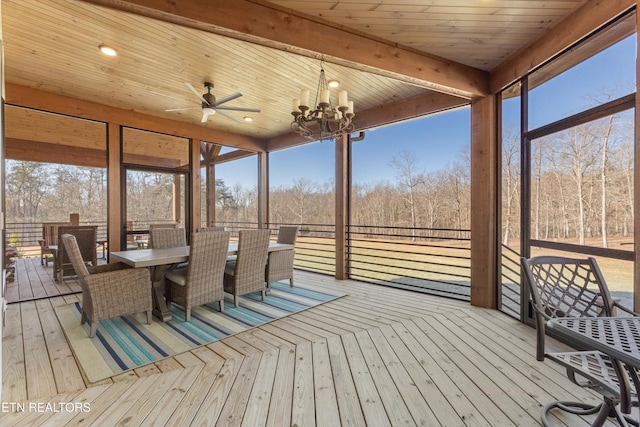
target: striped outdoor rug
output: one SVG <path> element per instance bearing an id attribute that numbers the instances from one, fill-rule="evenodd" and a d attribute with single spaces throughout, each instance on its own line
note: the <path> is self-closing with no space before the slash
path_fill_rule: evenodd
<path id="1" fill-rule="evenodd" d="M 55 311 L 75 357 L 89 382 L 95 382 L 194 348 L 272 321 L 343 296 L 319 292 L 299 287 L 292 287 L 279 283 L 272 283 L 271 293 L 263 303 L 258 292 L 240 297 L 240 307 L 234 307 L 232 298 L 226 297 L 224 312 L 218 312 L 218 302 L 193 308 L 190 322 L 185 322 L 183 308 L 173 304 L 171 308 L 173 320 L 165 324 L 154 317 L 150 325 L 146 325 L 146 317 L 143 313 L 100 321 L 94 339 L 88 338 L 89 324 L 80 325 L 81 311 L 79 303 L 56 307 Z"/>

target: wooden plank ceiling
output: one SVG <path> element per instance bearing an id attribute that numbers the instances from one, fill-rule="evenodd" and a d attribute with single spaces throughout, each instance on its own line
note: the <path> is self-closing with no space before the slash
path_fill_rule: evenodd
<path id="1" fill-rule="evenodd" d="M 450 95 L 480 94 L 488 84 L 488 72 L 513 52 L 529 44 L 562 18 L 583 4 L 584 0 L 512 1 L 500 0 L 459 0 L 453 5 L 447 0 L 404 0 L 372 1 L 361 0 L 303 1 L 222 0 L 211 2 L 188 0 L 172 3 L 155 0 L 114 1 L 110 0 L 67 1 L 63 0 L 2 0 L 2 18 L 6 82 L 70 97 L 171 120 L 265 140 L 289 141 L 291 101 L 304 86 L 314 93 L 317 88 L 321 57 L 326 54 L 324 68 L 329 79 L 337 79 L 355 102 L 357 117 L 370 126 L 462 104 L 469 101 Z M 315 34 L 300 32 L 301 43 L 287 49 L 286 36 L 274 35 L 274 42 L 252 34 L 251 23 L 270 26 L 269 17 L 245 16 L 247 23 L 244 33 L 238 29 L 243 21 L 232 18 L 242 10 L 270 10 L 282 17 L 299 17 Z M 235 122 L 218 114 L 202 125 L 199 101 L 184 83 L 188 82 L 204 94 L 204 81 L 214 82 L 214 95 L 219 98 L 238 92 L 244 94 L 226 105 L 261 109 L 260 113 L 227 112 L 240 121 Z M 398 61 L 381 60 L 381 66 L 353 50 L 353 60 L 349 60 L 349 48 L 332 42 L 334 37 L 392 47 L 411 65 L 424 61 L 429 64 L 424 77 L 416 70 L 404 70 Z M 97 47 L 103 43 L 119 50 L 116 57 L 101 56 Z M 327 28 L 326 49 L 319 51 L 308 50 L 322 45 L 324 34 L 317 31 Z M 197 107 L 192 110 L 165 112 L 178 107 Z M 402 108 L 409 110 L 396 118 L 390 117 Z M 246 123 L 240 119 L 251 114 L 254 122 Z M 230 22 L 226 30 L 218 27 L 226 20 Z M 448 80 L 439 76 L 448 73 L 455 77 Z M 448 98 L 433 90 L 442 88 Z M 273 145 L 279 149 L 289 142 Z"/>

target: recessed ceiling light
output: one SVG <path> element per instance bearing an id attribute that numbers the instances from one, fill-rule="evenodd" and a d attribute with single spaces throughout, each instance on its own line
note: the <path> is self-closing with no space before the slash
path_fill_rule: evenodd
<path id="1" fill-rule="evenodd" d="M 252 122 L 253 120 L 253 118 L 249 116 L 246 116 L 242 119 L 246 122 Z"/>
<path id="2" fill-rule="evenodd" d="M 116 56 L 117 54 L 116 50 L 108 46 L 104 45 L 100 45 L 99 48 L 102 53 L 108 56 Z"/>
<path id="3" fill-rule="evenodd" d="M 340 83 L 336 80 L 331 80 L 329 81 L 328 82 L 328 86 L 332 88 L 338 87 Z"/>

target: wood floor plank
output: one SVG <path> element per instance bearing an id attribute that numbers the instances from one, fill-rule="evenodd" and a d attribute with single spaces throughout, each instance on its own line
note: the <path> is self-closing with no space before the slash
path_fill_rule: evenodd
<path id="1" fill-rule="evenodd" d="M 219 359 L 217 363 L 207 363 L 202 368 L 188 390 L 184 395 L 180 403 L 171 415 L 166 421 L 167 425 L 185 426 L 190 425 L 193 419 L 201 408 L 213 385 L 220 376 L 221 372 L 226 377 L 229 371 L 228 369 L 224 369 L 226 362 L 234 363 L 234 359 L 223 360 Z M 215 416 L 215 411 L 212 411 L 211 416 Z"/>
<path id="2" fill-rule="evenodd" d="M 23 402 L 27 400 L 26 364 L 23 343 L 23 334 L 21 310 L 21 304 L 9 304 L 5 314 L 5 325 L 3 329 L 2 353 L 2 402 Z"/>
<path id="3" fill-rule="evenodd" d="M 215 425 L 219 427 L 225 426 L 229 427 L 236 426 L 240 426 L 244 415 L 263 354 L 259 352 L 248 354 L 243 360 L 237 372 L 233 385 L 229 391 L 219 416 Z M 199 412 L 198 417 L 194 420 L 194 424 L 199 425 L 214 425 L 207 420 L 211 421 L 209 412 L 205 407 Z"/>
<path id="4" fill-rule="evenodd" d="M 367 330 L 359 331 L 354 334 L 370 372 L 392 426 L 409 425 L 418 424 L 407 405 L 411 403 L 402 398 L 401 394 L 379 353 L 371 339 Z M 425 425 L 435 425 L 432 422 Z M 435 421 L 435 417 L 432 417 L 432 421 Z M 427 414 L 423 414 L 425 418 Z"/>
<path id="5" fill-rule="evenodd" d="M 148 411 L 146 405 L 147 397 L 153 394 L 153 390 L 157 387 L 162 386 L 164 375 L 150 375 L 132 382 L 120 395 L 113 403 L 110 410 L 104 411 L 99 415 L 94 417 L 91 412 L 84 418 L 83 423 L 93 427 L 112 426 L 116 426 L 119 420 L 126 418 L 133 414 L 135 415 L 137 411 Z"/>
<path id="6" fill-rule="evenodd" d="M 500 402 L 498 409 L 504 413 L 512 422 L 518 425 L 530 425 L 535 422 L 538 414 L 539 406 L 537 406 L 535 415 L 528 412 L 528 408 L 522 408 L 513 398 L 520 400 L 521 396 L 511 396 L 499 386 L 504 385 L 510 391 L 514 385 L 498 370 L 494 370 L 489 374 L 485 363 L 481 358 L 469 357 L 477 351 L 465 345 L 461 339 L 445 329 L 437 320 L 437 316 L 431 316 L 429 324 L 423 319 L 416 319 L 415 323 L 426 331 L 448 357 L 449 361 L 455 363 L 460 371 L 464 372 L 475 384 L 486 384 L 487 388 L 483 386 L 483 392 L 494 402 Z M 467 353 L 461 352 L 460 348 L 471 349 Z M 439 334 L 436 341 L 435 334 Z"/>
<path id="7" fill-rule="evenodd" d="M 390 421 L 377 388 L 356 339 L 355 335 L 350 333 L 342 336 L 342 340 L 348 362 L 351 367 L 351 371 L 362 409 L 367 425 L 392 425 Z"/>
<path id="8" fill-rule="evenodd" d="M 329 354 L 332 374 L 333 378 L 340 417 L 340 425 L 345 426 L 363 427 L 366 426 L 364 415 L 361 409 L 356 388 L 351 373 L 348 361 L 340 337 L 329 337 L 327 340 L 327 349 Z"/>
<path id="9" fill-rule="evenodd" d="M 146 426 L 156 426 L 165 425 L 166 422 L 183 403 L 185 399 L 186 395 L 202 372 L 204 365 L 186 367 L 184 370 L 176 370 L 177 379 L 173 383 L 169 389 L 155 400 L 150 400 L 154 405 L 139 424 Z M 133 426 L 138 422 L 137 418 L 127 422 L 122 422 L 121 425 Z"/>
<path id="10" fill-rule="evenodd" d="M 316 422 L 319 427 L 330 427 L 340 425 L 340 419 L 334 380 L 331 369 L 331 365 L 327 341 L 325 340 L 316 340 L 312 342 L 313 364 L 314 389 L 316 414 Z"/>
<path id="11" fill-rule="evenodd" d="M 295 356 L 296 354 L 294 345 L 281 345 L 279 348 L 277 369 L 273 381 L 273 386 L 266 423 L 266 427 L 285 426 L 291 425 L 291 420 L 293 393 L 294 376 Z"/>
<path id="12" fill-rule="evenodd" d="M 440 391 L 436 389 L 425 390 L 424 395 L 419 387 L 425 384 L 418 384 L 419 379 L 415 365 L 411 363 L 412 356 L 404 346 L 400 345 L 392 347 L 382 330 L 377 328 L 367 330 L 370 340 L 377 350 L 380 360 L 384 364 L 408 409 L 417 425 L 463 425 L 463 420 L 459 418 L 451 406 L 446 400 L 442 399 Z"/>
<path id="13" fill-rule="evenodd" d="M 21 311 L 23 330 L 23 337 L 25 360 L 25 364 L 28 368 L 26 371 L 27 393 L 29 399 L 36 399 L 42 397 L 53 396 L 58 393 L 55 383 L 55 376 L 51 365 L 41 322 L 35 302 L 21 303 Z"/>
<path id="14" fill-rule="evenodd" d="M 291 421 L 292 425 L 305 426 L 312 427 L 316 425 L 315 420 L 315 416 L 316 410 L 314 402 L 313 366 L 312 353 L 312 343 L 308 341 L 297 343 L 296 348 L 294 378 L 294 390 L 292 402 L 292 410 Z"/>
<path id="15" fill-rule="evenodd" d="M 247 403 L 247 407 L 242 420 L 241 425 L 247 427 L 253 427 L 264 426 L 266 423 L 277 367 L 279 355 L 279 351 L 277 348 L 268 350 L 263 352 L 252 389 Z"/>
<path id="16" fill-rule="evenodd" d="M 63 332 L 58 325 L 57 318 L 54 311 L 53 305 L 57 303 L 57 298 L 36 301 L 37 310 L 40 316 L 47 348 L 58 393 L 62 393 L 84 389 L 85 383 L 80 372 L 67 340 Z"/>
<path id="17" fill-rule="evenodd" d="M 150 378 L 156 378 L 145 392 L 140 392 L 137 398 L 138 402 L 133 402 L 120 416 L 114 415 L 110 418 L 105 417 L 101 419 L 102 425 L 127 426 L 138 426 L 144 423 L 149 423 L 148 419 L 154 409 L 158 406 L 160 401 L 164 399 L 166 405 L 168 398 L 179 397 L 180 393 L 175 384 L 185 373 L 178 370 L 174 370 L 164 375 L 158 375 Z M 122 402 L 117 403 L 119 411 L 124 406 Z"/>
<path id="18" fill-rule="evenodd" d="M 460 388 L 442 369 L 424 348 L 432 345 L 426 336 L 422 337 L 420 342 L 410 333 L 404 323 L 397 323 L 380 328 L 394 349 L 403 347 L 403 352 L 409 352 L 414 359 L 403 358 L 403 363 L 410 373 L 417 386 L 428 400 L 429 405 L 433 408 L 436 416 L 440 418 L 442 412 L 455 412 L 466 426 L 493 426 L 492 422 L 484 418 L 476 409 L 466 395 L 465 390 Z M 395 334 L 391 333 L 392 328 Z"/>

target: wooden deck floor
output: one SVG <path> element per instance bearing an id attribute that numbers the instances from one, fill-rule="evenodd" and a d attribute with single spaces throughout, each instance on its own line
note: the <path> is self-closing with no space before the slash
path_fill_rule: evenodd
<path id="1" fill-rule="evenodd" d="M 599 397 L 572 384 L 558 365 L 534 360 L 534 330 L 499 312 L 472 307 L 467 303 L 350 281 L 337 281 L 330 277 L 296 271 L 296 283 L 304 287 L 345 292 L 348 296 L 96 384 L 86 384 L 53 312 L 55 306 L 76 301 L 77 296 L 60 296 L 8 305 L 3 342 L 2 426 L 63 426 L 82 425 L 105 426 L 187 426 L 192 425 L 295 426 L 538 426 L 541 407 L 554 400 L 563 399 L 597 402 Z M 16 287 L 10 291 L 32 296 L 51 295 L 56 287 L 50 280 L 50 268 L 44 269 L 37 261 L 20 261 Z M 558 419 L 558 425 L 579 426 L 588 425 L 588 421 L 574 416 Z M 85 412 L 68 412 L 69 406 L 28 406 L 57 403 L 81 405 Z M 25 412 L 13 410 L 6 404 L 24 404 Z M 78 285 L 68 280 L 69 290 Z"/>

